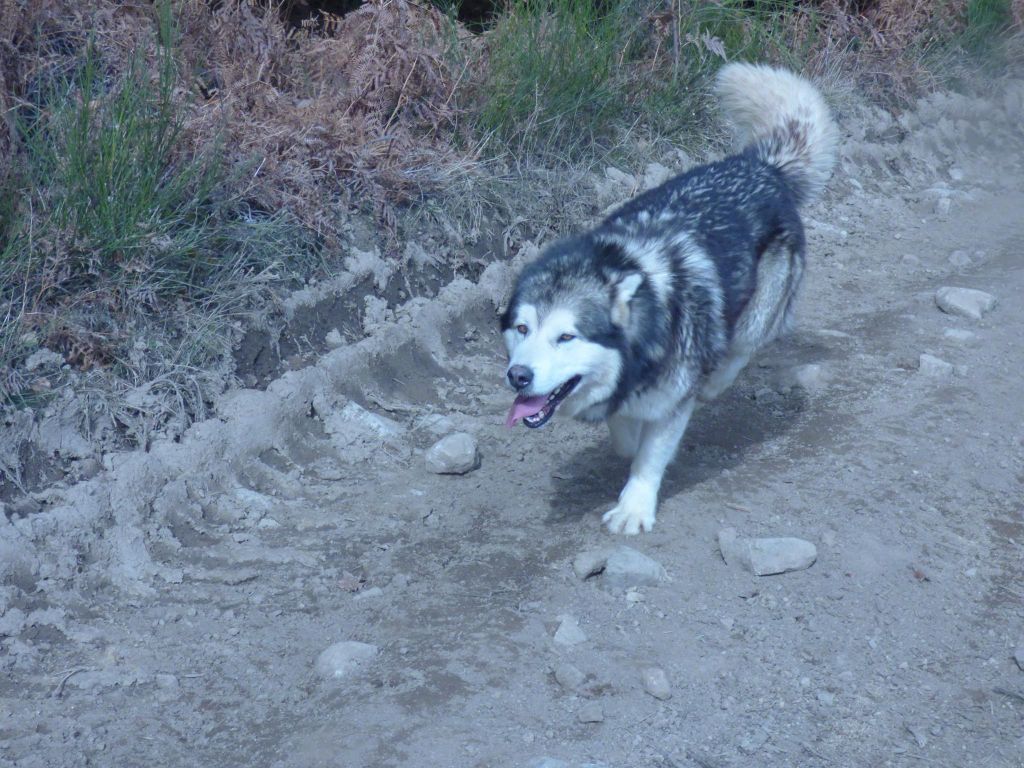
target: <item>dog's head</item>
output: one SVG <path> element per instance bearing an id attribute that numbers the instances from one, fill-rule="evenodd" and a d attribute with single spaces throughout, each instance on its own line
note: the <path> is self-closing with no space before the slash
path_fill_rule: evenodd
<path id="1" fill-rule="evenodd" d="M 596 244 L 588 238 L 574 238 L 554 244 L 520 273 L 508 306 L 500 322 L 509 358 L 506 379 L 517 395 L 506 420 L 509 427 L 522 420 L 527 427 L 536 428 L 546 423 L 558 409 L 573 417 L 609 399 L 616 393 L 623 371 L 626 330 L 630 322 L 631 304 L 643 282 L 642 274 L 628 266 L 617 247 Z"/>

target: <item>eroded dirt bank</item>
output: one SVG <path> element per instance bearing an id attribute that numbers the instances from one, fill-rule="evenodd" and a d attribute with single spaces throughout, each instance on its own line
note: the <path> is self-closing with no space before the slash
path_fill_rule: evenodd
<path id="1" fill-rule="evenodd" d="M 107 456 L 107 469 L 89 481 L 36 494 L 35 505 L 0 517 L 0 758 L 13 765 L 531 766 L 541 764 L 628 766 L 854 765 L 1023 766 L 1024 673 L 1011 658 L 1024 641 L 1024 392 L 1019 375 L 1024 352 L 1024 131 L 1024 88 L 1018 83 L 1001 102 L 937 96 L 897 123 L 869 110 L 847 119 L 842 164 L 825 201 L 809 213 L 809 279 L 796 334 L 753 364 L 728 395 L 698 415 L 667 483 L 655 533 L 622 542 L 661 562 L 671 580 L 623 594 L 577 578 L 570 564 L 577 553 L 613 542 L 598 526 L 627 470 L 607 449 L 602 431 L 557 420 L 540 432 L 508 431 L 499 423 L 508 404 L 494 319 L 513 269 L 495 262 L 476 283 L 456 280 L 435 300 L 407 305 L 394 324 L 260 390 L 233 391 L 179 443 L 157 442 L 150 452 Z M 817 544 L 818 560 L 809 570 L 759 579 L 722 563 L 715 536 L 726 525 L 751 536 L 799 536 Z M 421 452 L 437 438 L 457 429 L 473 433 L 480 444 L 482 467 L 460 478 L 427 473 Z M 936 308 L 935 290 L 951 284 L 994 294 L 997 307 L 975 322 Z M 378 650 L 350 673 L 326 681 L 314 669 L 319 653 L 338 641 L 360 641 Z M 672 697 L 658 700 L 643 689 L 642 669 L 664 669 Z M 567 616 L 583 631 L 569 644 L 553 637 Z M 806 387 L 791 387 L 794 367 L 817 364 Z"/>

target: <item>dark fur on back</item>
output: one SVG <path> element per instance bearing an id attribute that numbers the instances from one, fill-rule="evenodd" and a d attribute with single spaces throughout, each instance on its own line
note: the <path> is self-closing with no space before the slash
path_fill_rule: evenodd
<path id="1" fill-rule="evenodd" d="M 624 361 L 622 376 L 613 399 L 590 415 L 598 419 L 615 412 L 626 399 L 657 386 L 666 372 L 674 374 L 680 366 L 692 369 L 693 383 L 716 367 L 728 350 L 735 325 L 755 289 L 758 261 L 767 248 L 781 245 L 796 259 L 803 260 L 804 235 L 796 205 L 797 193 L 784 174 L 759 158 L 754 147 L 741 153 L 691 170 L 627 202 L 592 231 L 554 243 L 522 272 L 509 307 L 525 302 L 546 306 L 571 306 L 581 318 L 581 330 L 589 340 L 618 350 Z M 609 310 L 617 283 L 629 273 L 640 273 L 645 279 L 631 301 L 629 323 L 622 329 L 611 322 Z M 649 274 L 651 265 L 633 255 L 647 244 L 656 251 L 671 273 L 671 290 L 660 298 Z M 700 269 L 702 255 L 715 269 L 711 277 Z M 510 316 L 508 311 L 502 316 L 502 330 L 509 328 Z"/>

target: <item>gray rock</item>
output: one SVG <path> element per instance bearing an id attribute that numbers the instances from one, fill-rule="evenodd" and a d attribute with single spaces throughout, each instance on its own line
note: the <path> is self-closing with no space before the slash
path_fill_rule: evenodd
<path id="1" fill-rule="evenodd" d="M 637 182 L 635 177 L 613 166 L 610 166 L 605 169 L 605 175 L 609 180 L 626 187 L 631 190 L 637 188 Z"/>
<path id="2" fill-rule="evenodd" d="M 938 289 L 935 295 L 935 303 L 943 312 L 976 320 L 981 319 L 984 314 L 992 310 L 997 304 L 996 298 L 991 294 L 981 291 L 967 288 L 946 286 Z"/>
<path id="3" fill-rule="evenodd" d="M 976 334 L 969 330 L 958 328 L 946 328 L 943 334 L 943 339 L 951 343 L 963 346 L 972 345 L 978 338 Z"/>
<path id="4" fill-rule="evenodd" d="M 832 693 L 824 690 L 818 692 L 816 697 L 819 702 L 827 706 L 831 706 L 835 704 L 835 695 Z"/>
<path id="5" fill-rule="evenodd" d="M 948 197 L 939 197 L 934 201 L 933 208 L 934 213 L 941 216 L 946 216 L 951 212 L 952 204 L 952 200 Z"/>
<path id="6" fill-rule="evenodd" d="M 355 593 L 353 600 L 358 601 L 379 597 L 383 594 L 383 590 L 379 587 L 375 586 Z"/>
<path id="7" fill-rule="evenodd" d="M 338 329 L 332 329 L 326 334 L 325 339 L 326 344 L 332 349 L 340 347 L 344 345 L 344 339 Z"/>
<path id="8" fill-rule="evenodd" d="M 774 575 L 809 568 L 816 560 L 817 555 L 816 548 L 812 543 L 801 539 L 788 537 L 780 538 L 759 538 L 753 539 L 739 538 L 734 528 L 727 528 L 720 531 L 718 535 L 720 553 L 727 564 L 738 563 L 756 575 Z"/>
<path id="9" fill-rule="evenodd" d="M 337 679 L 351 674 L 366 666 L 377 654 L 378 648 L 374 645 L 353 641 L 343 641 L 331 645 L 320 654 L 315 663 L 315 669 L 318 675 L 326 679 Z"/>
<path id="10" fill-rule="evenodd" d="M 573 691 L 579 688 L 584 682 L 586 676 L 583 672 L 573 665 L 567 662 L 562 662 L 555 667 L 554 672 L 554 676 L 559 685 L 569 691 Z"/>
<path id="11" fill-rule="evenodd" d="M 179 679 L 173 674 L 160 673 L 155 675 L 155 682 L 160 689 L 171 692 L 176 692 L 179 688 Z"/>
<path id="12" fill-rule="evenodd" d="M 750 755 L 758 751 L 767 743 L 769 736 L 764 730 L 762 730 L 742 736 L 737 747 L 744 753 Z"/>
<path id="13" fill-rule="evenodd" d="M 475 438 L 467 433 L 459 432 L 447 436 L 436 443 L 427 451 L 425 458 L 427 469 L 432 472 L 439 474 L 465 474 L 480 466 L 480 456 Z"/>
<path id="14" fill-rule="evenodd" d="M 625 546 L 618 546 L 608 555 L 602 577 L 602 587 L 613 590 L 626 590 L 632 587 L 657 585 L 667 579 L 667 575 L 662 565 L 646 555 L 632 548 Z"/>
<path id="15" fill-rule="evenodd" d="M 43 348 L 35 351 L 27 358 L 24 364 L 26 370 L 31 372 L 41 368 L 59 368 L 65 361 L 63 356 L 48 349 Z"/>
<path id="16" fill-rule="evenodd" d="M 559 617 L 561 621 L 559 626 L 554 635 L 554 642 L 559 645 L 568 646 L 576 645 L 586 641 L 588 636 L 580 629 L 577 619 L 570 615 L 564 615 Z"/>
<path id="17" fill-rule="evenodd" d="M 600 573 L 605 569 L 608 557 L 612 550 L 608 548 L 602 548 L 602 549 L 590 550 L 577 554 L 573 561 L 573 570 L 577 577 L 583 580 Z"/>
<path id="18" fill-rule="evenodd" d="M 648 190 L 660 185 L 673 176 L 673 172 L 665 166 L 656 162 L 647 164 L 643 178 L 643 189 Z"/>
<path id="19" fill-rule="evenodd" d="M 932 378 L 948 378 L 952 376 L 953 372 L 953 365 L 948 362 L 929 354 L 921 354 L 919 358 L 919 363 L 918 372 L 923 375 Z"/>
<path id="20" fill-rule="evenodd" d="M 663 700 L 669 699 L 672 695 L 671 688 L 666 674 L 663 669 L 656 667 L 650 667 L 642 670 L 641 674 L 644 690 L 656 699 Z"/>
<path id="21" fill-rule="evenodd" d="M 594 701 L 584 704 L 577 713 L 578 720 L 582 723 L 598 723 L 603 722 L 604 718 L 603 709 L 599 702 Z"/>
<path id="22" fill-rule="evenodd" d="M 780 392 L 787 392 L 794 388 L 801 389 L 810 394 L 818 394 L 827 387 L 829 380 L 827 368 L 820 364 L 812 363 L 794 366 L 779 373 L 778 388 Z"/>
<path id="23" fill-rule="evenodd" d="M 542 757 L 531 763 L 530 768 L 570 768 L 568 763 L 556 758 L 546 757 Z"/>
<path id="24" fill-rule="evenodd" d="M 970 255 L 965 250 L 955 250 L 950 255 L 948 261 L 953 267 L 961 269 L 972 265 L 973 261 Z"/>
<path id="25" fill-rule="evenodd" d="M 582 580 L 602 573 L 601 585 L 610 590 L 625 590 L 641 586 L 658 584 L 668 578 L 664 569 L 657 561 L 630 547 L 622 545 L 617 547 L 589 550 L 578 554 L 573 561 L 573 571 Z"/>
<path id="26" fill-rule="evenodd" d="M 1018 667 L 1022 671 L 1024 671 L 1024 645 L 1015 649 L 1014 653 L 1013 658 Z"/>

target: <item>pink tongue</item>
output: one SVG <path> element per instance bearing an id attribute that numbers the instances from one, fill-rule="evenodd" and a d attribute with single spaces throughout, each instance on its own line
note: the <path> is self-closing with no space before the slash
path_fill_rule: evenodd
<path id="1" fill-rule="evenodd" d="M 521 419 L 527 416 L 531 416 L 539 413 L 547 402 L 547 396 L 541 396 L 527 397 L 520 395 L 516 397 L 506 419 L 506 427 L 513 427 Z"/>

